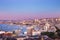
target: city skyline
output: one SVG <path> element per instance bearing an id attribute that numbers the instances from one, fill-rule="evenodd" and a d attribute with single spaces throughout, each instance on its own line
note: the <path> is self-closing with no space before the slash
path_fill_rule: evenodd
<path id="1" fill-rule="evenodd" d="M 9 20 L 18 19 L 16 20 L 21 19 L 35 18 L 47 18 L 54 17 L 52 18 L 59 17 L 60 17 L 60 0 L 0 0 L 0 19 L 7 20 L 8 19 Z"/>

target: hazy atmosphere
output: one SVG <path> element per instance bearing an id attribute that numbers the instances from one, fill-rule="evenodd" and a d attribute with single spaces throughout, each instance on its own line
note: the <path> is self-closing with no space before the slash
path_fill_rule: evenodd
<path id="1" fill-rule="evenodd" d="M 33 18 L 45 18 L 56 17 L 60 17 L 59 14 L 60 16 L 60 0 L 0 0 L 0 19 L 11 19 L 9 20 L 16 19 L 23 19 L 26 18 L 24 19 Z"/>

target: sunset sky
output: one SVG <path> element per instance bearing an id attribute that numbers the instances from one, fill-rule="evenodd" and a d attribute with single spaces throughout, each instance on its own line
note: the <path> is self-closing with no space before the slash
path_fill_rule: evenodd
<path id="1" fill-rule="evenodd" d="M 60 17 L 60 0 L 0 0 L 0 21 L 1 19 L 8 20 L 6 19 L 11 20 L 15 20 L 18 19 L 16 20 L 21 19 L 36 18 L 45 18 L 56 17 Z"/>

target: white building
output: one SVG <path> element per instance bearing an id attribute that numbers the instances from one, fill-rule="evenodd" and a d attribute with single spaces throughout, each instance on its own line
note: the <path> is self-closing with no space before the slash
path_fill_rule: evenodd
<path id="1" fill-rule="evenodd" d="M 49 30 L 50 24 L 48 23 L 46 23 L 44 27 L 44 31 L 48 31 Z"/>
<path id="2" fill-rule="evenodd" d="M 51 26 L 48 31 L 49 32 L 56 32 L 56 28 L 53 26 Z"/>

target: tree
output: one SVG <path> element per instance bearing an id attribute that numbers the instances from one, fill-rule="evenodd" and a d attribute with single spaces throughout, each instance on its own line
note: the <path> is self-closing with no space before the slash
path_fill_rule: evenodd
<path id="1" fill-rule="evenodd" d="M 46 35 L 51 38 L 54 39 L 56 37 L 54 32 L 42 32 L 41 35 Z"/>

